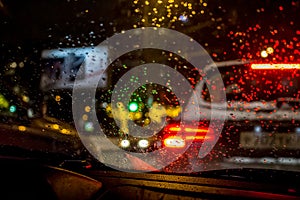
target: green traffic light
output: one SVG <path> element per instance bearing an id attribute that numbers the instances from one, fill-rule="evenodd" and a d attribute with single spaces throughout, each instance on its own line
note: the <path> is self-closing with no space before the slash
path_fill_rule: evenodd
<path id="1" fill-rule="evenodd" d="M 12 113 L 16 112 L 16 107 L 17 106 L 13 105 L 9 107 L 9 111 Z"/>
<path id="2" fill-rule="evenodd" d="M 129 111 L 134 112 L 136 112 L 137 111 L 139 107 L 137 102 L 130 102 L 128 106 Z"/>

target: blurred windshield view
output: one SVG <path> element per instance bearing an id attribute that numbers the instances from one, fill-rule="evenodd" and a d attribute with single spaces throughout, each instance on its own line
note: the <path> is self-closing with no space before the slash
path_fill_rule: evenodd
<path id="1" fill-rule="evenodd" d="M 262 0 L 258 1 L 230 0 L 127 0 L 105 1 L 70 0 L 36 1 L 0 0 L 0 64 L 1 85 L 0 92 L 0 155 L 16 154 L 14 149 L 30 151 L 24 155 L 34 157 L 37 153 L 54 154 L 55 159 L 65 156 L 71 159 L 92 158 L 118 169 L 175 172 L 197 172 L 203 170 L 240 167 L 271 168 L 300 171 L 300 35 L 300 2 L 295 0 Z M 187 38 L 203 47 L 205 53 L 186 45 L 174 52 L 166 46 L 180 44 Z M 153 35 L 142 34 L 148 30 L 141 27 L 153 27 L 160 35 L 156 41 L 152 41 Z M 128 38 L 123 41 L 108 40 L 116 35 L 121 38 L 122 34 Z M 198 56 L 203 60 L 196 65 L 189 61 Z M 150 47 L 156 42 L 167 47 L 160 49 Z M 136 38 L 143 38 L 127 46 L 121 45 Z M 95 88 L 95 95 L 88 96 L 87 88 Z M 181 39 L 173 31 L 166 35 L 167 29 L 181 33 Z M 115 52 L 123 52 L 116 59 L 112 59 Z M 168 164 L 163 163 L 164 159 L 168 160 Z M 149 46 L 143 49 L 138 47 Z"/>

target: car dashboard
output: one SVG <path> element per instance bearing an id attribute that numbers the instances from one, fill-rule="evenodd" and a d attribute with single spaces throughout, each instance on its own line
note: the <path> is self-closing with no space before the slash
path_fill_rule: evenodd
<path id="1" fill-rule="evenodd" d="M 1 165 L 1 199 L 78 199 L 82 200 L 87 199 L 176 199 L 249 199 L 299 199 L 300 191 L 299 183 L 295 182 L 286 184 L 277 180 L 272 182 L 262 181 L 249 181 L 241 175 L 246 172 L 240 171 L 240 175 L 227 175 L 233 172 L 225 171 L 205 172 L 202 174 L 195 174 L 191 176 L 179 174 L 147 173 L 130 173 L 110 170 L 93 169 L 75 172 L 65 169 L 42 164 L 36 160 L 5 157 L 0 159 Z M 273 172 L 276 178 L 286 177 L 282 180 L 287 180 L 289 176 L 296 176 L 292 174 L 277 172 Z M 248 179 L 254 171 L 250 172 Z"/>

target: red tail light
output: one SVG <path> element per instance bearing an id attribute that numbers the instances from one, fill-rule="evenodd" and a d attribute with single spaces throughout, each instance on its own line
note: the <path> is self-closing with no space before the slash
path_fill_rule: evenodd
<path id="1" fill-rule="evenodd" d="M 300 69 L 300 64 L 251 64 L 251 68 L 254 69 Z"/>
<path id="2" fill-rule="evenodd" d="M 195 141 L 212 140 L 214 139 L 213 135 L 206 135 L 208 132 L 208 128 L 201 128 L 193 126 L 186 126 L 183 128 L 176 124 L 170 124 L 172 125 L 168 125 L 165 129 L 165 131 L 167 134 L 163 140 L 164 145 L 165 147 L 174 148 L 181 148 L 185 147 L 185 142 L 188 141 Z M 180 136 L 176 135 L 176 134 L 180 133 Z"/>
<path id="3" fill-rule="evenodd" d="M 202 135 L 204 136 L 198 135 L 194 136 L 186 136 L 186 138 L 184 139 L 189 140 L 202 140 L 207 139 L 208 140 L 212 140 L 213 138 L 214 137 L 210 136 Z"/>
<path id="4" fill-rule="evenodd" d="M 181 130 L 181 128 L 176 126 L 169 126 L 171 127 L 167 127 L 166 130 L 170 132 L 180 132 Z"/>
<path id="5" fill-rule="evenodd" d="M 178 125 L 170 125 L 165 128 L 166 133 L 167 132 L 174 133 L 180 132 L 189 133 L 207 133 L 208 131 L 208 129 L 204 128 L 196 128 L 192 126 L 187 126 L 182 130 L 180 126 Z"/>

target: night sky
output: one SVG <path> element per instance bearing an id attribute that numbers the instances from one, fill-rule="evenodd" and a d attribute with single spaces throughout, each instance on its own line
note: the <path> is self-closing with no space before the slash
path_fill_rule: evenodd
<path id="1" fill-rule="evenodd" d="M 28 87 L 33 91 L 37 91 L 41 71 L 40 52 L 44 49 L 98 45 L 103 40 L 117 32 L 133 28 L 134 23 L 140 20 L 140 16 L 134 13 L 134 9 L 143 7 L 133 7 L 132 1 L 126 1 L 122 0 L 116 1 L 77 0 L 31 0 L 27 1 L 11 0 L 0 0 L 0 24 L 1 28 L 0 35 L 0 74 L 3 79 L 8 79 L 13 85 L 21 81 L 23 86 Z M 300 40 L 300 27 L 299 2 L 293 1 L 274 1 L 268 0 L 254 1 L 236 0 L 238 1 L 225 0 L 223 1 L 208 1 L 204 14 L 200 14 L 202 7 L 199 5 L 194 8 L 197 15 L 187 23 L 177 22 L 171 27 L 164 25 L 162 27 L 172 28 L 191 36 L 208 50 L 214 60 L 219 61 L 239 58 L 244 59 L 257 58 L 261 50 L 269 46 L 276 47 L 280 53 L 278 59 L 282 59 L 287 54 L 300 55 L 300 51 L 295 52 L 297 44 Z M 19 69 L 19 75 L 6 77 L 7 66 L 12 62 L 24 62 L 26 67 Z"/>

